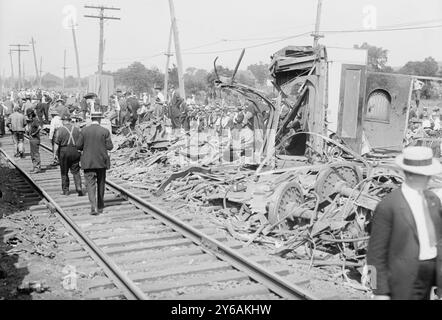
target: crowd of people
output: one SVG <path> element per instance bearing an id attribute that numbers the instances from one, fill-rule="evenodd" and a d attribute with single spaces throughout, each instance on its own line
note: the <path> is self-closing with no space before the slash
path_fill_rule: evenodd
<path id="1" fill-rule="evenodd" d="M 410 109 L 408 127 L 405 139 L 406 139 L 406 145 L 411 146 L 428 146 L 432 148 L 435 156 L 439 157 L 441 156 L 442 120 L 442 115 L 439 107 L 435 106 L 430 110 L 424 106 L 420 112 L 417 106 Z"/>
<path id="2" fill-rule="evenodd" d="M 24 90 L 17 92 L 12 92 L 1 100 L 0 107 L 0 136 L 5 134 L 5 126 L 9 129 L 14 142 L 15 152 L 15 157 L 21 159 L 25 158 L 24 142 L 25 134 L 29 137 L 30 155 L 33 166 L 31 173 L 37 174 L 42 172 L 42 165 L 40 157 L 40 138 L 42 129 L 49 127 L 49 135 L 53 148 L 53 162 L 45 165 L 45 167 L 60 166 L 62 196 L 69 196 L 69 171 L 73 174 L 75 189 L 80 197 L 84 195 L 81 179 L 80 168 L 84 171 L 85 184 L 91 207 L 91 214 L 96 215 L 103 212 L 104 204 L 104 189 L 106 170 L 110 168 L 110 159 L 108 153 L 113 147 L 110 131 L 100 125 L 103 114 L 96 94 L 87 94 L 79 99 L 79 95 L 65 95 L 53 92 L 49 93 L 38 90 Z M 81 119 L 85 120 L 88 116 L 89 123 L 85 122 L 81 125 L 74 125 L 75 120 Z"/>

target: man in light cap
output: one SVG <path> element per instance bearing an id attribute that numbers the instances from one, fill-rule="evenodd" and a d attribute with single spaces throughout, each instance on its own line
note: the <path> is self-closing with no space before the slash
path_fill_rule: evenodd
<path id="1" fill-rule="evenodd" d="M 52 118 L 50 124 L 50 129 L 48 137 L 50 140 L 52 144 L 53 152 L 53 161 L 52 165 L 58 165 L 58 156 L 56 152 L 55 151 L 55 140 L 56 132 L 63 124 L 60 116 L 57 110 L 58 109 L 53 108 L 50 113 Z"/>
<path id="2" fill-rule="evenodd" d="M 442 165 L 433 156 L 432 150 L 427 147 L 415 146 L 405 148 L 402 154 L 396 158 L 396 165 L 404 171 L 405 180 L 402 186 L 387 196 L 377 205 L 372 222 L 371 233 L 367 254 L 367 265 L 376 281 L 372 282 L 375 299 L 422 300 L 429 300 L 433 286 L 437 287 L 437 295 L 441 297 L 442 281 L 442 250 L 440 243 L 442 232 L 441 203 L 436 194 L 428 190 L 428 184 L 432 176 L 442 172 Z"/>
<path id="3" fill-rule="evenodd" d="M 6 125 L 12 133 L 12 138 L 14 142 L 15 157 L 24 158 L 24 138 L 25 128 L 27 124 L 25 116 L 20 112 L 20 106 L 14 107 L 14 111 L 7 120 Z"/>
<path id="4" fill-rule="evenodd" d="M 70 169 L 73 176 L 75 186 L 78 196 L 83 196 L 80 172 L 80 153 L 76 147 L 76 143 L 79 139 L 80 133 L 80 129 L 76 127 L 72 124 L 70 114 L 64 114 L 62 118 L 62 126 L 57 130 L 54 141 L 55 145 L 54 153 L 57 154 L 60 164 L 60 168 L 62 187 L 62 195 L 69 195 L 69 177 L 68 173 Z"/>

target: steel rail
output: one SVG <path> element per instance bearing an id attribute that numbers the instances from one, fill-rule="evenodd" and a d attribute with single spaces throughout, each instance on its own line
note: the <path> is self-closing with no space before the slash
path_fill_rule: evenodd
<path id="1" fill-rule="evenodd" d="M 50 204 L 56 211 L 61 219 L 64 223 L 64 225 L 68 227 L 76 238 L 86 244 L 88 251 L 95 259 L 105 271 L 106 274 L 111 277 L 117 287 L 122 290 L 126 297 L 131 300 L 148 300 L 147 296 L 141 291 L 131 279 L 116 266 L 114 262 L 85 234 L 81 230 L 78 226 L 63 210 L 49 194 L 44 190 L 22 169 L 17 164 L 1 147 L 0 152 L 28 181 Z M 47 146 L 43 146 L 48 150 Z"/>
<path id="2" fill-rule="evenodd" d="M 177 218 L 167 213 L 161 209 L 119 186 L 113 182 L 109 180 L 105 182 L 112 188 L 143 207 L 149 210 L 149 214 L 162 221 L 200 246 L 206 248 L 213 254 L 219 258 L 229 263 L 235 268 L 246 273 L 249 276 L 283 298 L 294 299 L 316 300 L 317 298 L 312 295 L 300 286 L 289 283 L 280 276 L 275 273 L 270 271 L 243 255 L 225 245 L 221 242 L 208 236 Z"/>
<path id="3" fill-rule="evenodd" d="M 260 283 L 276 294 L 286 299 L 299 300 L 317 300 L 319 299 L 303 288 L 294 284 L 288 282 L 274 272 L 268 270 L 262 266 L 236 251 L 225 245 L 221 242 L 206 235 L 198 230 L 166 212 L 162 209 L 150 203 L 120 186 L 108 179 L 106 179 L 107 186 L 119 193 L 130 201 L 131 200 L 157 219 L 161 221 L 192 241 L 196 244 L 220 259 L 229 263 L 235 268 L 246 273 L 251 278 Z M 39 145 L 48 151 L 53 151 L 48 146 L 41 144 Z"/>

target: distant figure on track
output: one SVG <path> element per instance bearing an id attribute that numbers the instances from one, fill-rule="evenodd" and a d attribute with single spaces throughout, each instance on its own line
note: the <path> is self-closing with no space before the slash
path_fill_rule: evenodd
<path id="1" fill-rule="evenodd" d="M 41 172 L 41 163 L 39 150 L 40 144 L 40 122 L 37 117 L 36 112 L 32 109 L 27 109 L 27 116 L 29 120 L 28 127 L 29 139 L 31 159 L 33 164 L 33 169 L 30 173 L 37 173 Z"/>
<path id="2" fill-rule="evenodd" d="M 111 140 L 110 131 L 100 126 L 100 122 L 103 117 L 101 112 L 93 112 L 91 116 L 92 123 L 88 126 L 82 129 L 78 140 L 76 143 L 77 149 L 83 151 L 81 158 L 81 166 L 84 171 L 84 174 L 89 200 L 91 204 L 91 215 L 97 215 L 103 212 L 104 204 L 104 194 L 105 188 L 106 170 L 110 168 L 110 159 L 107 151 L 113 149 L 113 144 Z"/>
<path id="3" fill-rule="evenodd" d="M 79 139 L 80 135 L 80 129 L 71 123 L 71 118 L 69 114 L 64 114 L 62 118 L 63 124 L 57 131 L 54 141 L 54 153 L 58 154 L 58 160 L 59 158 L 62 186 L 62 195 L 69 195 L 69 169 L 71 172 L 74 179 L 75 188 L 79 196 L 83 196 L 80 169 L 80 159 L 81 155 L 76 147 L 76 143 Z"/>
<path id="4" fill-rule="evenodd" d="M 24 140 L 25 126 L 27 125 L 25 116 L 20 112 L 20 106 L 14 107 L 14 112 L 10 116 L 7 121 L 7 126 L 11 132 L 15 148 L 15 158 L 21 157 L 19 158 L 24 158 Z"/>

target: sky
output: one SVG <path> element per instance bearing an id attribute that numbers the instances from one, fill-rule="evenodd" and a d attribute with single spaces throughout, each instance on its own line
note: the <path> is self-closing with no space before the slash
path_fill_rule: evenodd
<path id="1" fill-rule="evenodd" d="M 106 20 L 104 27 L 105 48 L 104 59 L 104 70 L 114 71 L 127 66 L 134 61 L 139 61 L 148 67 L 156 66 L 164 71 L 171 22 L 168 0 L 0 0 L 0 75 L 9 76 L 11 72 L 9 50 L 9 44 L 29 44 L 34 37 L 38 66 L 42 57 L 42 70 L 61 76 L 63 72 L 63 56 L 66 49 L 66 75 L 76 75 L 76 62 L 71 30 L 66 27 L 69 17 L 75 17 L 77 25 L 76 33 L 82 78 L 97 71 L 99 28 L 98 19 L 85 18 L 85 14 L 97 15 L 98 10 L 84 8 L 84 5 L 102 5 L 122 8 L 118 11 L 106 10 L 105 15 L 118 17 L 122 20 Z M 213 59 L 219 56 L 218 63 L 233 69 L 243 47 L 247 48 L 241 68 L 259 62 L 268 63 L 272 54 L 287 45 L 310 45 L 314 42 L 310 34 L 314 30 L 318 0 L 174 0 L 184 69 L 191 67 L 213 69 Z M 395 67 L 404 65 L 407 61 L 420 60 L 430 56 L 442 62 L 442 0 L 323 0 L 320 29 L 325 35 L 319 42 L 328 46 L 350 48 L 355 44 L 367 43 L 389 49 L 388 64 Z M 21 53 L 26 76 L 35 75 L 32 47 L 28 46 L 30 51 Z M 15 51 L 13 57 L 14 70 L 16 77 L 18 70 L 18 57 Z M 366 32 L 329 33 L 337 30 L 363 30 Z M 407 30 L 379 31 L 386 28 Z M 421 29 L 407 29 L 417 27 L 426 27 Z"/>

